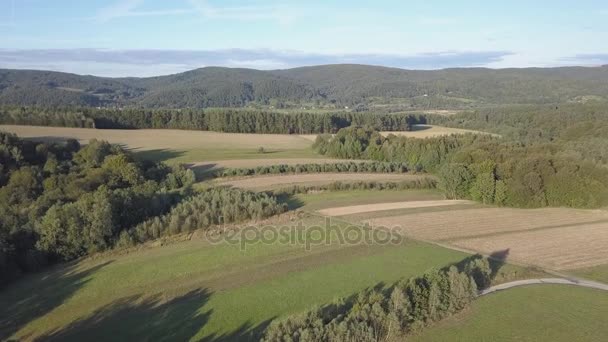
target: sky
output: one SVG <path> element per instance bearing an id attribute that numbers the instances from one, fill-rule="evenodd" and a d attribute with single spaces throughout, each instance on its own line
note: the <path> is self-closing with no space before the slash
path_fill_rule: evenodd
<path id="1" fill-rule="evenodd" d="M 505 1 L 428 0 L 424 1 L 350 0 L 263 1 L 221 0 L 0 0 L 0 68 L 39 69 L 105 76 L 149 76 L 170 74 L 207 66 L 220 66 L 262 69 L 281 69 L 310 65 L 342 63 L 372 64 L 409 69 L 437 69 L 455 67 L 485 67 L 494 68 L 567 66 L 571 65 L 594 66 L 608 63 L 608 1 L 517 0 Z"/>

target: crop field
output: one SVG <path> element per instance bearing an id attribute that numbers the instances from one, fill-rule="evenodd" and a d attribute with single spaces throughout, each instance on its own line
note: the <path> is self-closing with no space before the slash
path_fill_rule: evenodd
<path id="1" fill-rule="evenodd" d="M 218 185 L 227 185 L 240 188 L 254 190 L 266 190 L 275 188 L 279 188 L 294 184 L 303 185 L 321 185 L 339 181 L 344 182 L 367 181 L 405 181 L 425 178 L 425 175 L 403 174 L 375 173 L 316 173 L 314 174 L 300 174 L 274 175 L 254 176 L 237 178 L 228 180 L 222 179 L 218 179 L 215 183 Z"/>
<path id="2" fill-rule="evenodd" d="M 393 227 L 405 235 L 417 239 L 436 242 L 459 249 L 480 252 L 488 254 L 498 251 L 508 251 L 508 259 L 525 264 L 531 264 L 554 270 L 571 270 L 608 264 L 608 256 L 605 252 L 608 248 L 608 212 L 603 210 L 583 210 L 559 208 L 525 209 L 485 207 L 478 204 L 463 202 L 454 203 L 450 201 L 406 199 L 404 203 L 397 204 L 389 200 L 382 202 L 376 201 L 368 205 L 363 201 L 356 204 L 342 204 L 338 201 L 333 201 L 333 207 L 317 207 L 320 213 L 339 217 L 350 222 L 367 223 L 373 226 Z"/>
<path id="3" fill-rule="evenodd" d="M 64 141 L 70 138 L 78 140 L 82 145 L 93 139 L 105 140 L 111 143 L 118 144 L 139 154 L 142 158 L 173 163 L 185 163 L 220 160 L 276 160 L 300 158 L 307 160 L 318 157 L 311 149 L 311 143 L 308 139 L 295 135 L 267 134 L 245 134 L 182 130 L 156 129 L 141 129 L 137 130 L 69 128 L 56 127 L 0 125 L 0 130 L 14 133 L 23 138 L 45 141 Z M 260 147 L 264 148 L 264 154 L 258 151 Z"/>
<path id="4" fill-rule="evenodd" d="M 608 327 L 605 323 L 608 316 L 608 292 L 577 287 L 554 285 L 534 285 L 534 286 L 515 288 L 483 297 L 474 301 L 470 308 L 433 326 L 427 328 L 417 336 L 413 336 L 410 340 L 419 342 L 432 341 L 549 341 L 565 342 L 576 341 L 604 341 L 608 335 Z"/>
<path id="5" fill-rule="evenodd" d="M 25 341 L 39 339 L 76 341 L 89 340 L 116 340 L 116 335 L 125 340 L 200 340 L 239 340 L 260 332 L 271 319 L 311 308 L 377 285 L 390 284 L 400 278 L 417 275 L 432 267 L 440 267 L 464 259 L 467 254 L 419 242 L 408 241 L 395 245 L 336 244 L 313 246 L 308 252 L 302 245 L 281 243 L 252 243 L 245 248 L 229 243 L 214 245 L 195 234 L 190 240 L 171 243 L 161 247 L 144 247 L 126 254 L 100 256 L 74 264 L 60 265 L 44 273 L 30 275 L 12 284 L 0 293 L 0 339 L 12 338 Z M 308 225 L 323 222 L 312 216 L 304 221 Z M 503 267 L 507 272 L 513 272 L 513 268 Z"/>

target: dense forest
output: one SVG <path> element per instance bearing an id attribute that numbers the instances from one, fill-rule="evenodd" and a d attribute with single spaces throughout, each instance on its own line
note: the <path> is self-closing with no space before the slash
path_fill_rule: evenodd
<path id="1" fill-rule="evenodd" d="M 155 110 L 133 109 L 120 110 L 64 107 L 60 108 L 25 107 L 0 107 L 0 124 L 12 124 L 112 129 L 168 128 L 173 129 L 206 130 L 219 132 L 246 133 L 308 134 L 319 133 L 334 133 L 341 128 L 357 125 L 372 126 L 379 130 L 398 131 L 410 130 L 411 125 L 424 121 L 422 117 L 410 114 L 379 114 L 343 112 L 327 113 L 304 112 L 287 114 L 274 111 L 232 109 L 228 108 L 201 110 Z"/>
<path id="2" fill-rule="evenodd" d="M 335 136 L 320 135 L 313 147 L 321 154 L 343 158 L 364 158 L 389 162 L 405 162 L 411 169 L 436 173 L 440 179 L 439 187 L 443 190 L 448 198 L 468 198 L 484 203 L 520 207 L 566 206 L 571 207 L 592 208 L 608 205 L 608 168 L 593 156 L 587 158 L 584 153 L 577 153 L 576 147 L 586 146 L 587 135 L 580 141 L 566 128 L 560 139 L 526 143 L 519 141 L 485 135 L 456 135 L 422 139 L 407 138 L 390 135 L 385 138 L 376 131 L 368 128 L 353 127 L 340 130 Z"/>
<path id="3" fill-rule="evenodd" d="M 325 65 L 282 70 L 266 71 L 212 67 L 204 68 L 173 75 L 145 78 L 107 78 L 46 71 L 16 70 L 0 69 L 0 104 L 7 105 L 122 107 L 143 108 L 194 108 L 262 106 L 278 108 L 297 108 L 306 107 L 338 108 L 385 104 L 393 104 L 392 108 L 404 110 L 409 109 L 473 108 L 490 104 L 545 104 L 590 100 L 608 101 L 608 67 L 585 68 L 581 67 L 516 69 L 497 70 L 477 68 L 420 71 L 361 65 Z"/>
<path id="4" fill-rule="evenodd" d="M 189 187 L 195 180 L 193 172 L 180 166 L 170 167 L 163 164 L 135 161 L 130 154 L 117 146 L 94 140 L 82 148 L 74 139 L 62 144 L 37 143 L 20 139 L 10 134 L 0 133 L 0 242 L 0 286 L 25 272 L 37 270 L 50 263 L 69 260 L 118 246 L 128 246 L 148 239 L 212 225 L 222 216 L 225 223 L 254 218 L 261 218 L 276 214 L 284 210 L 272 196 L 223 188 L 194 195 Z"/>

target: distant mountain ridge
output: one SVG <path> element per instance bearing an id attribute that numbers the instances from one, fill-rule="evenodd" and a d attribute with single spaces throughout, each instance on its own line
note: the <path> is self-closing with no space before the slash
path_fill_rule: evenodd
<path id="1" fill-rule="evenodd" d="M 608 68 L 571 67 L 553 68 L 501 69 L 464 68 L 422 71 L 363 65 L 339 64 L 266 71 L 217 67 L 207 67 L 173 75 L 143 78 L 109 78 L 48 71 L 0 69 L 0 104 L 9 105 L 123 107 L 164 108 L 242 107 L 250 105 L 299 104 L 312 104 L 338 107 L 343 106 L 389 104 L 406 108 L 467 108 L 482 104 L 551 103 L 582 101 L 587 99 L 608 100 Z"/>

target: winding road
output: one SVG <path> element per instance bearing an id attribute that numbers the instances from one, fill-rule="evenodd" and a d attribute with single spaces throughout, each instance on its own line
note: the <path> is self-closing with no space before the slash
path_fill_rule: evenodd
<path id="1" fill-rule="evenodd" d="M 502 284 L 488 288 L 479 292 L 479 297 L 486 295 L 508 289 L 515 287 L 532 285 L 541 284 L 557 284 L 564 285 L 577 286 L 596 289 L 601 290 L 608 291 L 608 284 L 605 284 L 597 282 L 582 279 L 570 278 L 572 279 L 560 278 L 542 278 L 540 279 L 531 279 L 515 281 Z"/>

